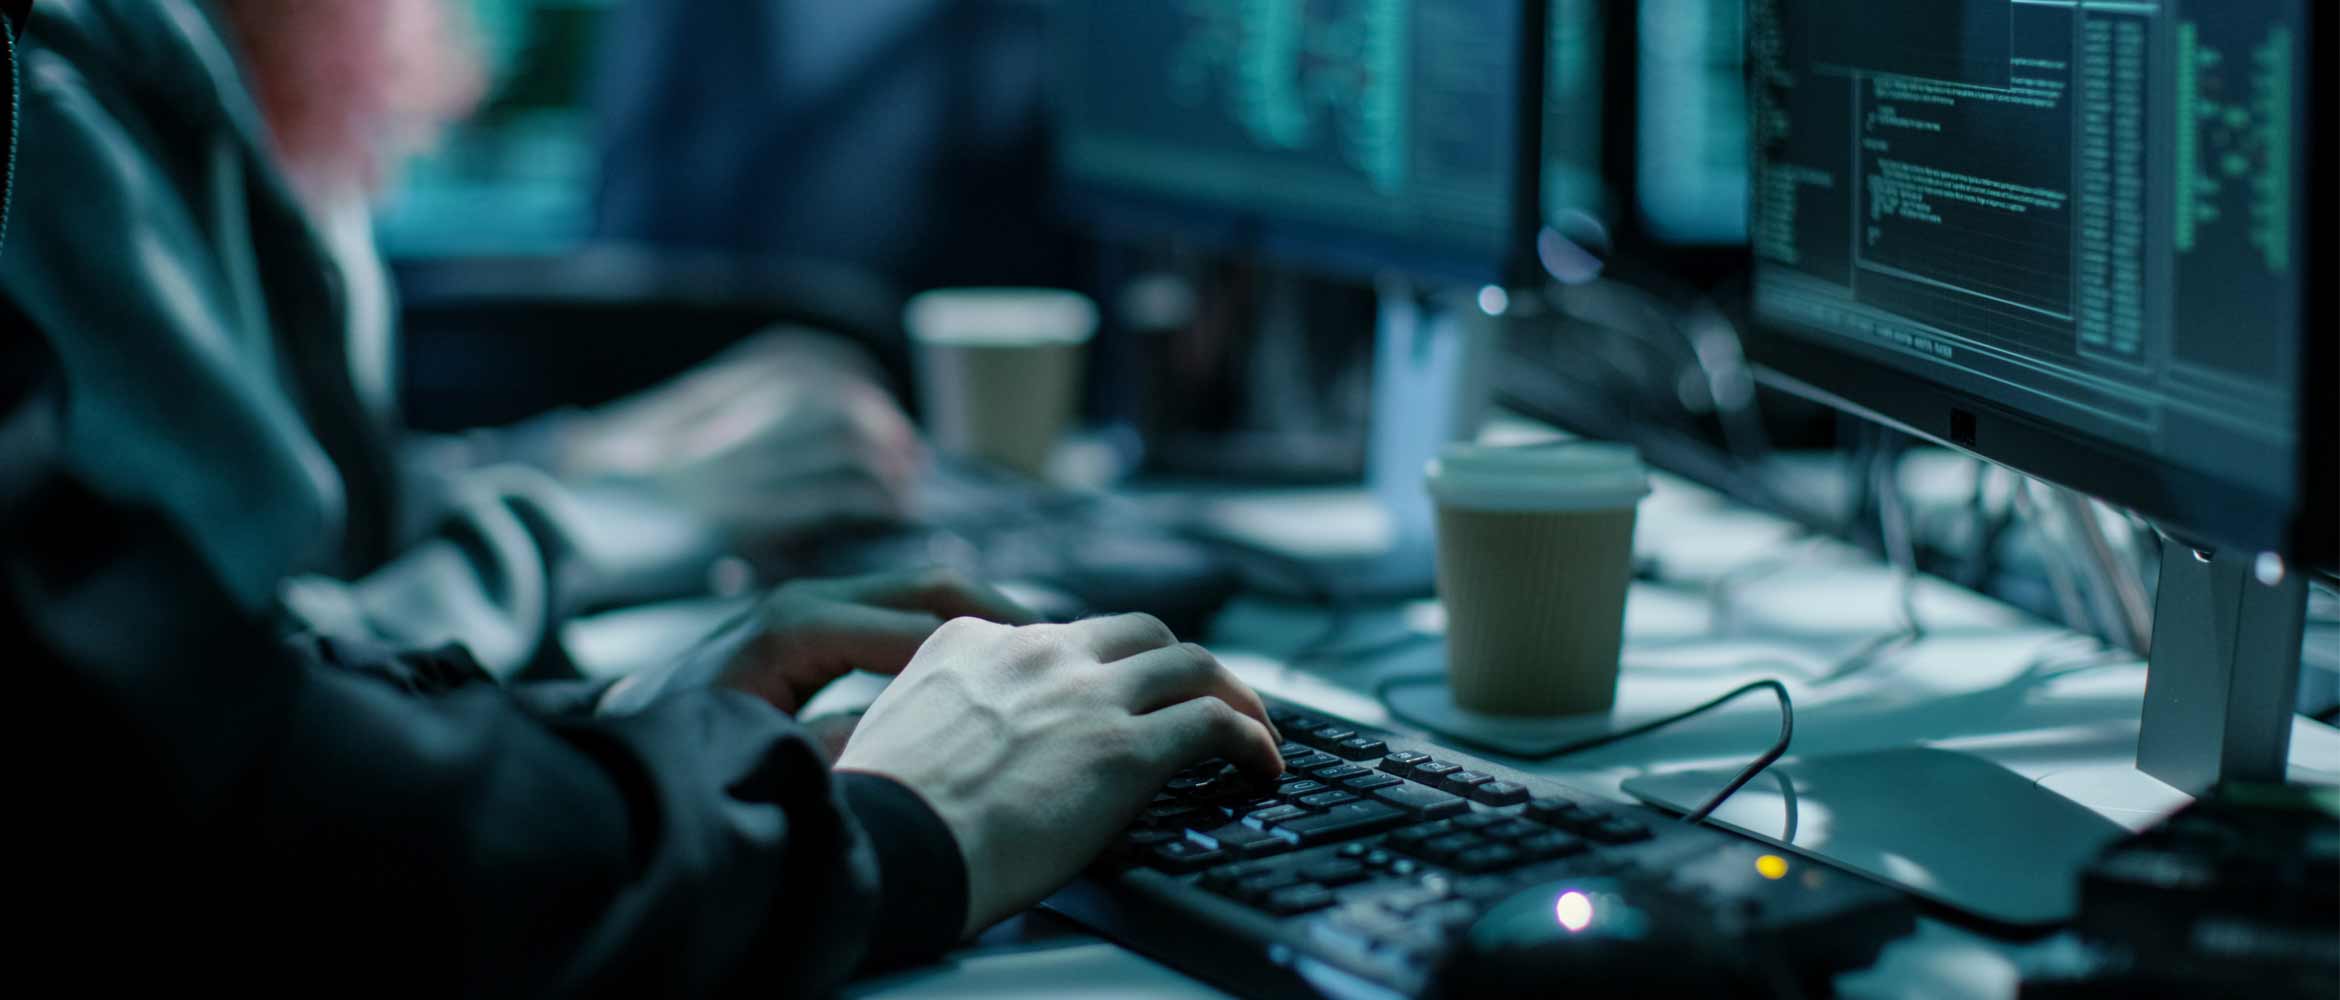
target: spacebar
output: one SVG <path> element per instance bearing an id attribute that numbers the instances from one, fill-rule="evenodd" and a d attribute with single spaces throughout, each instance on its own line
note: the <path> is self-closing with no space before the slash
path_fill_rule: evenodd
<path id="1" fill-rule="evenodd" d="M 1273 832 L 1304 846 L 1364 835 L 1392 826 L 1407 817 L 1403 811 L 1379 802 L 1363 801 L 1336 806 L 1321 814 L 1295 819 L 1278 824 Z"/>

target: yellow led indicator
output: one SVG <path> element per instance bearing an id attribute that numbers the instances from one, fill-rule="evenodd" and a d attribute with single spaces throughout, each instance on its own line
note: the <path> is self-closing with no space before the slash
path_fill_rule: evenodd
<path id="1" fill-rule="evenodd" d="M 1756 859 L 1756 869 L 1761 876 L 1769 880 L 1778 880 L 1784 878 L 1790 869 L 1787 860 L 1775 854 L 1763 854 Z"/>

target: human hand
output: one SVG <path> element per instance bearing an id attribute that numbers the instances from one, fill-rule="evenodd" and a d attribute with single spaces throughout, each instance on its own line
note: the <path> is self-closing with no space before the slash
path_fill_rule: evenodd
<path id="1" fill-rule="evenodd" d="M 647 482 L 668 499 L 703 516 L 745 543 L 784 539 L 844 518 L 894 518 L 904 515 L 925 456 L 914 427 L 853 348 L 832 337 L 798 331 L 760 334 L 670 381 L 580 418 L 563 448 L 560 471 L 575 478 L 632 478 Z"/>
<path id="2" fill-rule="evenodd" d="M 1259 698 L 1201 646 L 1178 643 L 1166 627 L 1147 615 L 1129 615 L 1015 629 L 972 619 L 953 620 L 940 628 L 864 715 L 836 768 L 885 775 L 918 792 L 956 836 L 968 871 L 968 905 L 963 931 L 970 935 L 1039 901 L 1073 875 L 1121 831 L 1177 770 L 1212 756 L 1224 757 L 1263 782 L 1282 772 L 1278 737 Z"/>
<path id="3" fill-rule="evenodd" d="M 772 591 L 756 610 L 756 633 L 727 660 L 716 682 L 751 693 L 792 714 L 828 683 L 854 670 L 885 674 L 899 672 L 946 619 L 965 618 L 1015 625 L 1035 621 L 1031 613 L 999 592 L 945 571 L 921 571 L 840 579 L 790 582 Z"/>

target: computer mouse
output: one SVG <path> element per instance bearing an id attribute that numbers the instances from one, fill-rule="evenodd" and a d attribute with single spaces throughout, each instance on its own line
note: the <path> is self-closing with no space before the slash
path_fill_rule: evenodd
<path id="1" fill-rule="evenodd" d="M 1718 997 L 1767 995 L 1744 945 L 1730 941 L 1707 908 L 1692 898 L 1652 882 L 1604 876 L 1546 882 L 1505 898 L 1488 909 L 1462 933 L 1433 978 L 1430 995 L 1449 998 L 1522 996 L 1586 998 L 1682 996 Z"/>

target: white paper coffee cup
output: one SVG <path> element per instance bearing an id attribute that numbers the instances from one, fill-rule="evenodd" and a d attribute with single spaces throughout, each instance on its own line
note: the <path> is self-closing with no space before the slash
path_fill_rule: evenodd
<path id="1" fill-rule="evenodd" d="M 939 449 L 1041 476 L 1078 403 L 1085 346 L 1094 334 L 1099 316 L 1093 302 L 1079 293 L 1051 289 L 971 288 L 928 291 L 912 298 L 905 311 L 905 325 L 913 345 L 917 380 L 927 432 Z"/>
<path id="2" fill-rule="evenodd" d="M 1638 503 L 1650 492 L 1647 470 L 1631 446 L 1573 441 L 1527 446 L 1450 445 L 1429 467 L 1426 484 L 1437 509 L 1437 580 L 1447 613 L 1449 686 L 1459 707 L 1492 714 L 1550 716 L 1605 712 L 1614 704 Z"/>

